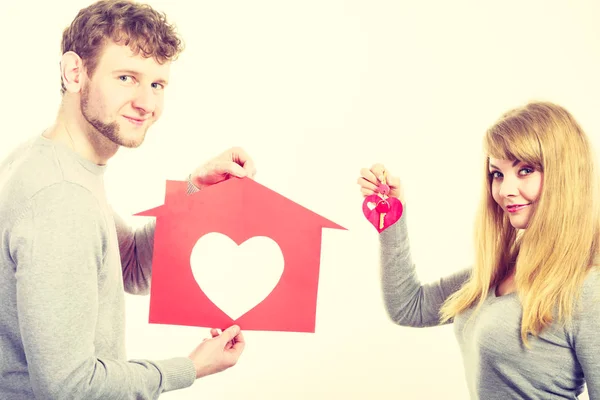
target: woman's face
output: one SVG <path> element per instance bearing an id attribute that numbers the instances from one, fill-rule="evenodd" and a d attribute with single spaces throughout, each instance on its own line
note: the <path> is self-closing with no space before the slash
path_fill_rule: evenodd
<path id="1" fill-rule="evenodd" d="M 543 172 L 535 170 L 535 168 L 518 160 L 506 160 L 490 158 L 489 163 L 489 170 L 492 177 L 491 191 L 494 199 L 508 215 L 510 221 L 512 226 L 518 229 L 525 229 L 528 225 L 533 209 L 542 189 L 543 183 Z"/>

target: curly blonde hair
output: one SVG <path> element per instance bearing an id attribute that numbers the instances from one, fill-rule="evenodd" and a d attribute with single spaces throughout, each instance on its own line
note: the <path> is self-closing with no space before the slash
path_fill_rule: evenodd
<path id="1" fill-rule="evenodd" d="M 153 57 L 159 63 L 176 60 L 184 46 L 173 25 L 167 22 L 166 15 L 155 10 L 149 5 L 126 0 L 102 0 L 80 10 L 70 25 L 63 31 L 61 47 L 62 54 L 72 51 L 80 56 L 89 76 L 93 76 L 103 47 L 108 40 L 131 47 L 134 54 L 141 54 L 145 57 Z M 67 91 L 61 77 L 61 94 Z"/>

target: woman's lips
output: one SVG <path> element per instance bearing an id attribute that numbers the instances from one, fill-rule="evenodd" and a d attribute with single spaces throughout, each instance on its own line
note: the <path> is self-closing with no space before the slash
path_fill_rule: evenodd
<path id="1" fill-rule="evenodd" d="M 523 204 L 519 205 L 510 205 L 506 207 L 508 212 L 511 213 L 515 213 L 529 206 L 531 204 Z"/>

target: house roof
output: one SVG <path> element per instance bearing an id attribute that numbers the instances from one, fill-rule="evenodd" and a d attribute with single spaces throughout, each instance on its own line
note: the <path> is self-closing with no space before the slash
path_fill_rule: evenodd
<path id="1" fill-rule="evenodd" d="M 165 198 L 165 204 L 136 214 L 136 216 L 153 216 L 157 217 L 172 216 L 182 213 L 189 213 L 198 210 L 231 208 L 238 212 L 248 209 L 268 213 L 272 210 L 271 215 L 275 218 L 281 218 L 282 212 L 301 217 L 302 222 L 323 227 L 346 230 L 347 229 L 272 190 L 250 178 L 234 178 L 206 187 L 195 193 L 187 195 L 187 181 L 181 181 L 167 180 Z M 241 202 L 235 200 L 241 198 Z M 298 221 L 298 217 L 292 219 Z"/>

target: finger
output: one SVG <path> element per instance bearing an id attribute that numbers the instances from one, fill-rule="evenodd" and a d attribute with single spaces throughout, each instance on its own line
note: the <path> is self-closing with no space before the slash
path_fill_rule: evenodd
<path id="1" fill-rule="evenodd" d="M 232 348 L 233 350 L 241 352 L 245 347 L 245 340 L 242 332 L 240 331 L 237 335 L 232 342 L 233 344 Z"/>
<path id="2" fill-rule="evenodd" d="M 233 161 L 242 167 L 246 171 L 246 175 L 251 178 L 255 177 L 256 171 L 256 167 L 254 162 L 252 158 L 248 154 L 245 150 L 239 147 L 235 147 L 230 150 L 232 162 Z"/>
<path id="3" fill-rule="evenodd" d="M 246 172 L 246 175 L 251 178 L 255 178 L 254 177 L 256 174 L 256 168 L 253 160 L 249 159 L 248 161 L 243 164 L 243 168 Z"/>
<path id="4" fill-rule="evenodd" d="M 377 183 L 377 178 L 370 169 L 364 168 L 362 168 L 360 172 L 361 173 L 361 177 L 368 182 L 375 184 Z"/>
<path id="5" fill-rule="evenodd" d="M 380 163 L 375 163 L 370 169 L 371 173 L 376 177 L 377 177 L 377 179 L 380 183 L 383 179 L 383 173 L 385 170 L 385 169 L 384 165 Z"/>
<path id="6" fill-rule="evenodd" d="M 374 191 L 377 187 L 378 186 L 374 184 L 368 180 L 362 177 L 361 177 L 357 179 L 357 183 L 360 185 L 362 189 L 367 189 L 372 190 Z"/>
<path id="7" fill-rule="evenodd" d="M 388 176 L 388 183 L 387 181 L 388 187 L 389 185 L 391 189 L 396 189 L 400 188 L 400 179 L 397 177 L 392 176 Z"/>
<path id="8" fill-rule="evenodd" d="M 219 330 L 214 328 L 210 330 L 211 335 L 213 338 L 219 336 Z"/>
<path id="9" fill-rule="evenodd" d="M 247 163 L 252 163 L 252 159 L 244 149 L 240 147 L 234 147 L 229 150 L 225 153 L 229 153 L 230 157 L 230 159 L 234 162 L 238 163 L 239 165 L 243 166 Z"/>
<path id="10" fill-rule="evenodd" d="M 229 174 L 241 178 L 247 176 L 246 172 L 243 167 L 236 163 L 232 161 L 223 161 L 215 165 L 215 171 L 219 174 L 224 175 Z"/>
<path id="11" fill-rule="evenodd" d="M 240 327 L 236 325 L 234 325 L 222 331 L 221 337 L 224 344 L 233 340 L 240 332 Z"/>
<path id="12" fill-rule="evenodd" d="M 239 158 L 232 160 L 236 163 L 242 166 L 246 172 L 246 176 L 253 179 L 256 174 L 256 164 L 254 164 L 254 160 L 243 150 L 240 149 L 241 153 L 241 155 Z"/>

